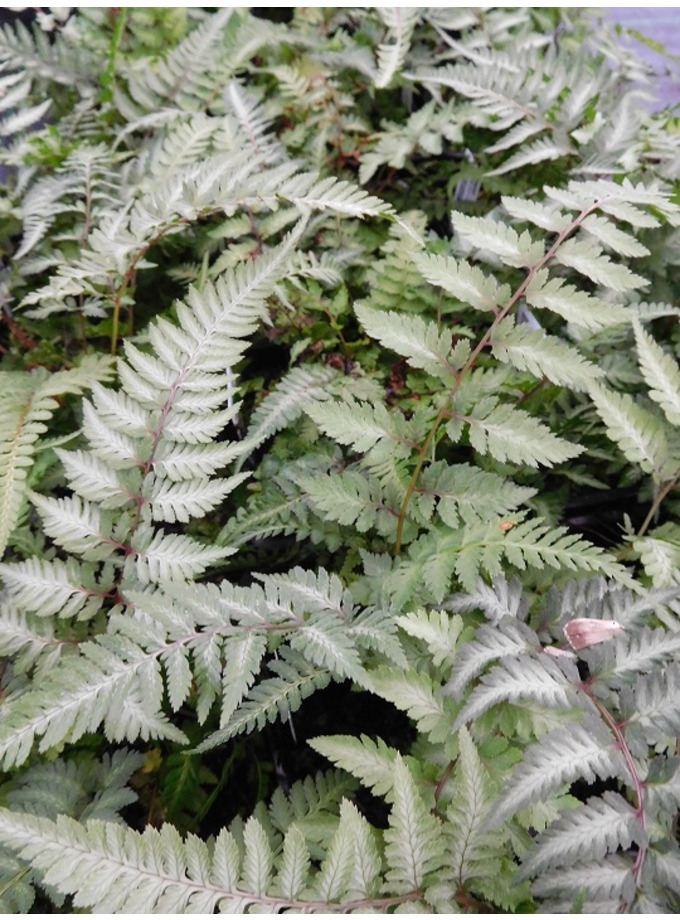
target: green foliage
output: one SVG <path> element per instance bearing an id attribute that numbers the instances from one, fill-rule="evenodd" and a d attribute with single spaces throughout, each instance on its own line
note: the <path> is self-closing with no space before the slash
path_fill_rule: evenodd
<path id="1" fill-rule="evenodd" d="M 0 905 L 7 913 L 34 910 L 128 912 L 678 912 L 680 616 L 680 367 L 678 363 L 678 133 L 638 104 L 641 65 L 585 12 L 534 8 L 301 8 L 284 23 L 251 8 L 41 10 L 33 31 L 17 24 L 0 32 L 2 214 L 0 434 Z M 594 495 L 617 511 L 611 538 L 587 531 L 579 511 Z"/>

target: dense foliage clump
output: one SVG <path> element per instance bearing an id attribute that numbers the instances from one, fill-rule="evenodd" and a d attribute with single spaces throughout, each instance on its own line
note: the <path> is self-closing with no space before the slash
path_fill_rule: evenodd
<path id="1" fill-rule="evenodd" d="M 56 9 L 0 31 L 0 126 L 4 167 L 0 422 L 0 907 L 8 912 L 85 909 L 109 912 L 675 912 L 679 909 L 680 701 L 680 382 L 678 316 L 680 136 L 671 113 L 650 114 L 644 103 L 646 69 L 584 13 L 536 9 L 295 8 L 287 10 Z"/>

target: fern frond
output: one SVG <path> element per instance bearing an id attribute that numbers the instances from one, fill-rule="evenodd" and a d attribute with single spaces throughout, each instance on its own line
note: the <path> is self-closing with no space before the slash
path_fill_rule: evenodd
<path id="1" fill-rule="evenodd" d="M 379 10 L 381 18 L 394 38 L 394 42 L 389 44 L 385 43 L 379 45 L 376 51 L 378 68 L 375 77 L 375 87 L 381 89 L 389 86 L 397 72 L 402 69 L 409 50 L 412 34 L 420 16 L 420 8 L 394 7 L 390 8 L 386 7 Z"/>
<path id="2" fill-rule="evenodd" d="M 262 680 L 251 690 L 237 710 L 222 728 L 205 738 L 194 750 L 199 753 L 218 747 L 242 732 L 249 732 L 277 719 L 285 719 L 300 707 L 305 698 L 328 685 L 333 676 L 327 669 L 311 665 L 298 653 L 285 650 L 278 659 L 269 663 L 269 667 L 277 676 Z"/>
<path id="3" fill-rule="evenodd" d="M 414 262 L 426 280 L 441 287 L 457 299 L 481 311 L 494 311 L 508 301 L 511 293 L 509 285 L 499 283 L 491 276 L 487 275 L 477 267 L 449 256 L 418 253 L 412 257 Z"/>
<path id="4" fill-rule="evenodd" d="M 531 699 L 551 710 L 573 710 L 578 707 L 578 699 L 565 675 L 556 662 L 544 655 L 539 658 L 521 654 L 516 657 L 505 657 L 501 664 L 482 677 L 456 718 L 453 731 L 478 718 L 491 707 L 504 700 L 515 702 Z"/>
<path id="5" fill-rule="evenodd" d="M 645 332 L 638 321 L 634 321 L 633 325 L 642 374 L 649 387 L 649 397 L 660 405 L 666 417 L 672 426 L 680 424 L 680 369 L 676 361 L 661 348 L 652 337 Z"/>
<path id="6" fill-rule="evenodd" d="M 507 317 L 496 326 L 490 338 L 490 342 L 493 353 L 500 361 L 506 361 L 521 371 L 527 370 L 539 379 L 544 377 L 559 385 L 568 386 L 575 390 L 587 390 L 590 384 L 604 375 L 604 370 L 586 360 L 572 347 L 566 344 L 558 337 L 532 330 L 525 324 L 516 324 L 513 317 Z"/>
<path id="7" fill-rule="evenodd" d="M 482 672 L 489 662 L 508 657 L 526 657 L 525 652 L 538 650 L 539 644 L 536 635 L 528 626 L 504 616 L 493 626 L 484 624 L 478 628 L 475 639 L 462 645 L 452 670 L 450 679 L 443 691 L 460 700 L 465 689 L 472 679 Z M 467 606 L 468 599 L 464 597 Z"/>
<path id="8" fill-rule="evenodd" d="M 520 878 L 531 878 L 567 866 L 571 867 L 575 862 L 589 864 L 619 850 L 627 851 L 632 844 L 640 845 L 646 843 L 646 835 L 633 808 L 617 792 L 605 791 L 601 798 L 592 798 L 584 805 L 566 814 L 539 836 L 535 845 L 523 860 L 519 873 Z"/>
<path id="9" fill-rule="evenodd" d="M 474 449 L 483 454 L 489 453 L 501 462 L 509 461 L 537 467 L 541 465 L 550 466 L 564 462 L 579 455 L 584 449 L 553 434 L 548 427 L 524 411 L 507 404 L 489 406 L 482 404 L 465 419 L 469 424 L 470 442 Z"/>
<path id="10" fill-rule="evenodd" d="M 629 315 L 626 309 L 616 304 L 610 303 L 578 289 L 572 285 L 566 284 L 562 278 L 550 278 L 547 270 L 540 270 L 530 281 L 526 288 L 525 295 L 527 303 L 534 308 L 550 310 L 569 322 L 594 332 L 629 320 Z"/>
<path id="11" fill-rule="evenodd" d="M 345 735 L 315 737 L 308 742 L 312 748 L 336 765 L 354 776 L 377 796 L 385 797 L 387 801 L 391 801 L 391 793 L 394 782 L 393 774 L 397 752 L 379 738 L 375 741 L 363 734 L 358 738 Z"/>
<path id="12" fill-rule="evenodd" d="M 367 333 L 386 347 L 405 357 L 413 367 L 421 368 L 441 380 L 451 382 L 455 379 L 455 371 L 460 369 L 464 361 L 457 360 L 453 352 L 453 337 L 451 331 L 440 331 L 435 323 L 427 322 L 420 317 L 403 315 L 392 312 L 382 312 L 361 304 L 355 304 L 355 311 L 357 316 Z"/>
<path id="13" fill-rule="evenodd" d="M 386 876 L 393 890 L 399 893 L 418 890 L 427 874 L 441 867 L 445 861 L 445 848 L 442 826 L 424 802 L 409 770 L 399 754 L 397 754 L 393 770 L 394 782 L 393 790 L 394 804 L 389 819 L 389 829 L 384 833 L 385 853 L 389 867 Z"/>
<path id="14" fill-rule="evenodd" d="M 504 792 L 495 805 L 493 814 L 486 823 L 489 828 L 497 826 L 507 818 L 534 802 L 543 800 L 566 784 L 580 777 L 591 783 L 597 778 L 627 777 L 627 768 L 613 736 L 597 719 L 586 714 L 582 723 L 566 724 L 544 736 L 528 750 L 521 764 L 516 768 Z"/>
<path id="15" fill-rule="evenodd" d="M 663 422 L 626 393 L 617 393 L 599 384 L 593 384 L 590 389 L 590 394 L 598 413 L 605 424 L 608 435 L 619 447 L 627 459 L 660 481 L 669 478 L 671 458 L 665 430 Z"/>

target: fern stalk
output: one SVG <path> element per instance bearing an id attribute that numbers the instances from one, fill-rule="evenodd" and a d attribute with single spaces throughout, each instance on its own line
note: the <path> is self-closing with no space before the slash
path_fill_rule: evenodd
<path id="1" fill-rule="evenodd" d="M 644 803 L 644 785 L 629 747 L 619 724 L 603 704 L 592 692 L 586 684 L 582 684 L 579 689 L 595 706 L 617 739 L 616 746 L 622 753 L 631 776 L 637 799 L 637 804 L 635 810 L 635 816 L 639 822 L 643 831 L 646 831 L 646 817 Z M 632 871 L 634 880 L 637 888 L 639 883 L 645 860 L 647 848 L 641 843 L 637 852 Z"/>
<path id="2" fill-rule="evenodd" d="M 401 506 L 397 526 L 393 556 L 398 556 L 401 550 L 403 531 L 406 515 L 420 475 L 427 454 L 441 424 L 447 416 L 447 405 L 459 389 L 466 375 L 470 372 L 479 356 L 488 345 L 496 329 L 524 295 L 531 282 L 538 272 L 543 269 L 555 255 L 565 240 L 577 230 L 588 216 L 599 208 L 608 199 L 605 197 L 594 202 L 590 207 L 583 209 L 567 228 L 559 233 L 554 243 L 537 264 L 529 269 L 525 278 L 503 309 L 498 312 L 486 332 L 472 351 L 464 365 L 456 375 L 456 381 L 450 392 L 449 399 L 445 402 L 419 452 L 418 459 Z"/>

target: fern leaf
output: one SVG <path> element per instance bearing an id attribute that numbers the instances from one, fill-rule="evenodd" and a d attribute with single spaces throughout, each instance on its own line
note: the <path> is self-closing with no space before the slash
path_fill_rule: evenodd
<path id="1" fill-rule="evenodd" d="M 262 896 L 266 894 L 273 865 L 273 854 L 266 834 L 262 826 L 252 815 L 246 823 L 243 836 L 243 841 L 245 849 L 241 882 L 242 889 L 255 895 Z"/>
<path id="2" fill-rule="evenodd" d="M 592 783 L 596 778 L 627 777 L 626 766 L 621 754 L 616 748 L 614 738 L 595 717 L 586 717 L 582 724 L 564 725 L 544 736 L 527 751 L 523 760 L 509 780 L 505 791 L 495 805 L 494 812 L 486 824 L 488 828 L 496 827 L 509 817 L 532 803 L 543 800 L 566 784 L 578 778 Z"/>
<path id="3" fill-rule="evenodd" d="M 583 448 L 556 436 L 542 423 L 525 412 L 503 403 L 485 411 L 480 406 L 479 415 L 474 414 L 466 419 L 470 426 L 470 442 L 474 449 L 483 454 L 489 453 L 501 462 L 509 461 L 519 463 L 525 463 L 534 467 L 541 465 L 550 467 L 574 458 L 582 452 Z"/>
<path id="4" fill-rule="evenodd" d="M 45 532 L 57 543 L 67 551 L 82 555 L 86 559 L 101 559 L 112 555 L 117 547 L 110 534 L 108 521 L 95 503 L 80 500 L 77 496 L 58 499 L 31 493 L 31 499 L 41 515 Z"/>
<path id="5" fill-rule="evenodd" d="M 445 701 L 429 675 L 412 670 L 406 671 L 383 667 L 372 672 L 370 676 L 370 689 L 377 694 L 408 714 L 416 722 L 419 731 L 428 734 L 432 740 L 445 740 L 452 732 L 452 719 L 447 710 Z"/>
<path id="6" fill-rule="evenodd" d="M 363 734 L 358 738 L 346 735 L 335 735 L 313 738 L 308 742 L 312 748 L 335 764 L 356 777 L 377 796 L 386 797 L 390 802 L 393 783 L 393 773 L 397 752 L 380 739 L 374 741 Z"/>
<path id="7" fill-rule="evenodd" d="M 275 894 L 282 898 L 289 900 L 296 900 L 306 885 L 309 874 L 311 859 L 304 835 L 297 825 L 292 825 L 284 837 L 282 853 L 275 882 Z"/>
<path id="8" fill-rule="evenodd" d="M 382 868 L 382 862 L 374 834 L 369 824 L 352 802 L 345 799 L 340 806 L 340 825 L 347 828 L 347 837 L 351 840 L 352 854 L 352 872 L 345 886 L 347 898 L 361 902 L 363 899 L 376 896 Z M 340 827 L 336 833 L 340 834 Z"/>
<path id="9" fill-rule="evenodd" d="M 488 218 L 473 217 L 454 211 L 451 215 L 451 221 L 456 232 L 464 239 L 467 244 L 482 251 L 488 252 L 502 259 L 506 264 L 518 267 L 532 267 L 538 264 L 544 256 L 544 246 L 542 242 L 533 240 L 527 230 L 520 235 L 512 228 Z"/>
<path id="10" fill-rule="evenodd" d="M 566 814 L 540 835 L 535 845 L 524 859 L 519 874 L 519 878 L 527 878 L 577 863 L 588 863 L 594 860 L 600 860 L 619 849 L 626 851 L 634 843 L 639 846 L 647 844 L 646 835 L 632 807 L 617 793 L 606 790 L 601 798 L 591 797 L 586 804 Z"/>
<path id="11" fill-rule="evenodd" d="M 366 331 L 370 336 L 406 358 L 413 367 L 422 368 L 434 376 L 445 381 L 452 381 L 456 370 L 461 369 L 453 364 L 453 337 L 451 332 L 447 331 L 440 332 L 436 324 L 428 322 L 417 316 L 400 315 L 392 311 L 384 312 L 356 303 L 355 308 L 356 315 Z"/>
<path id="12" fill-rule="evenodd" d="M 499 285 L 493 277 L 487 275 L 477 267 L 449 256 L 418 253 L 411 257 L 426 280 L 441 287 L 456 299 L 481 311 L 494 311 L 505 304 L 510 298 L 510 285 Z"/>
<path id="13" fill-rule="evenodd" d="M 635 884 L 632 876 L 630 860 L 614 856 L 602 860 L 578 864 L 572 867 L 562 867 L 559 873 L 551 873 L 533 881 L 532 888 L 534 895 L 543 898 L 553 898 L 561 896 L 564 900 L 551 900 L 550 905 L 555 911 L 572 910 L 575 898 L 585 898 L 582 910 L 595 911 L 599 913 L 613 913 L 619 911 L 623 902 L 629 902 L 635 897 Z"/>
<path id="14" fill-rule="evenodd" d="M 490 662 L 507 657 L 522 656 L 526 651 L 538 649 L 539 643 L 535 633 L 524 624 L 508 618 L 501 618 L 493 627 L 485 624 L 479 627 L 474 640 L 466 643 L 461 647 L 458 657 L 453 667 L 450 679 L 443 690 L 457 699 L 461 699 L 465 689 L 472 679 L 482 672 Z"/>
<path id="15" fill-rule="evenodd" d="M 455 464 L 449 465 L 435 462 L 425 470 L 418 495 L 438 497 L 437 511 L 442 520 L 452 528 L 459 528 L 461 520 L 467 524 L 475 524 L 481 521 L 491 522 L 510 515 L 533 496 L 533 490 L 515 484 L 495 474 L 468 464 Z"/>
<path id="16" fill-rule="evenodd" d="M 607 256 L 603 255 L 600 248 L 589 241 L 569 239 L 558 250 L 554 258 L 560 264 L 573 268 L 594 282 L 615 291 L 623 293 L 648 286 L 649 282 L 644 278 L 634 273 L 624 265 L 612 262 Z"/>
<path id="17" fill-rule="evenodd" d="M 539 659 L 523 655 L 513 658 L 508 657 L 499 665 L 483 676 L 458 715 L 454 724 L 453 732 L 457 730 L 463 725 L 476 719 L 493 706 L 505 700 L 516 702 L 524 700 L 532 700 L 552 710 L 566 709 L 571 711 L 579 705 L 577 699 L 560 667 L 545 655 Z"/>
<path id="18" fill-rule="evenodd" d="M 590 394 L 598 413 L 605 424 L 609 437 L 617 444 L 628 460 L 659 480 L 665 479 L 668 475 L 669 449 L 663 423 L 626 393 L 617 393 L 600 385 L 591 385 Z"/>
<path id="19" fill-rule="evenodd" d="M 278 676 L 262 680 L 252 689 L 239 708 L 223 727 L 210 735 L 194 749 L 198 754 L 223 744 L 240 733 L 251 731 L 279 718 L 285 719 L 300 707 L 304 699 L 316 691 L 328 685 L 332 677 L 328 670 L 312 666 L 298 654 L 284 651 L 280 658 L 269 663 L 269 667 Z"/>
<path id="20" fill-rule="evenodd" d="M 450 838 L 447 862 L 454 878 L 463 884 L 473 878 L 497 872 L 497 861 L 494 857 L 496 838 L 485 829 L 485 822 L 489 812 L 491 800 L 487 773 L 468 730 L 463 725 L 458 732 L 458 758 L 453 783 L 452 801 L 447 810 Z"/>
<path id="21" fill-rule="evenodd" d="M 440 822 L 430 811 L 423 800 L 407 767 L 398 754 L 394 766 L 394 804 L 389 816 L 389 827 L 385 832 L 385 854 L 389 867 L 386 876 L 393 890 L 398 893 L 417 891 L 421 886 L 426 875 L 442 866 L 445 860 L 443 831 Z"/>
<path id="22" fill-rule="evenodd" d="M 323 432 L 342 444 L 351 445 L 357 452 L 365 452 L 382 439 L 395 439 L 394 422 L 386 407 L 380 404 L 374 406 L 349 398 L 341 402 L 314 404 L 305 407 L 305 411 Z"/>
<path id="23" fill-rule="evenodd" d="M 577 289 L 560 278 L 549 278 L 548 271 L 540 270 L 534 277 L 526 288 L 525 297 L 530 306 L 540 309 L 548 309 L 570 322 L 583 327 L 588 330 L 595 331 L 630 320 L 627 310 L 620 306 L 612 304 Z"/>
<path id="24" fill-rule="evenodd" d="M 489 586 L 481 579 L 474 590 L 468 593 L 455 595 L 447 601 L 446 608 L 455 611 L 460 611 L 480 609 L 491 622 L 496 625 L 505 616 L 524 621 L 528 607 L 528 600 L 525 596 L 520 582 L 517 578 L 509 582 L 502 576 L 497 576 Z"/>
<path id="25" fill-rule="evenodd" d="M 640 363 L 640 368 L 644 378 L 650 388 L 649 396 L 660 405 L 666 417 L 671 425 L 680 425 L 680 369 L 676 361 L 661 348 L 642 328 L 636 319 L 633 324 Z"/>
<path id="26" fill-rule="evenodd" d="M 378 67 L 375 77 L 375 88 L 382 89 L 388 87 L 392 81 L 396 73 L 402 69 L 409 50 L 411 36 L 420 16 L 420 8 L 394 7 L 385 7 L 380 10 L 381 17 L 396 40 L 391 44 L 384 43 L 379 45 L 376 52 Z"/>
<path id="27" fill-rule="evenodd" d="M 464 626 L 463 619 L 458 616 L 451 616 L 444 611 L 431 611 L 419 610 L 397 618 L 398 625 L 408 634 L 422 641 L 426 644 L 434 666 L 439 667 L 444 663 L 451 664 L 457 660 L 459 652 L 458 640 Z"/>
<path id="28" fill-rule="evenodd" d="M 325 389 L 329 383 L 337 377 L 337 372 L 329 367 L 317 367 L 312 366 L 295 368 L 282 378 L 273 392 L 266 396 L 252 414 L 245 439 L 248 450 L 258 446 L 278 431 L 298 420 L 305 406 L 324 399 Z"/>
<path id="29" fill-rule="evenodd" d="M 0 814 L 0 839 L 42 872 L 45 884 L 54 885 L 61 893 L 74 895 L 74 906 L 114 913 L 132 911 L 213 912 L 220 898 L 231 896 L 232 890 L 221 872 L 214 880 L 197 878 L 188 866 L 187 854 L 176 830 L 168 824 L 160 831 L 150 828 L 139 834 L 123 826 L 109 822 L 93 821 L 85 825 L 63 815 L 55 821 L 30 815 L 20 815 L 3 808 Z M 224 861 L 224 831 L 216 840 L 215 865 L 219 867 L 218 856 Z"/>
<path id="30" fill-rule="evenodd" d="M 191 579 L 203 573 L 205 569 L 231 554 L 231 548 L 208 546 L 204 546 L 191 538 L 181 534 L 165 534 L 158 532 L 152 536 L 144 529 L 140 527 L 135 537 L 135 565 L 137 577 L 141 583 L 170 581 L 175 578 Z"/>
<path id="31" fill-rule="evenodd" d="M 56 616 L 63 617 L 77 616 L 80 620 L 91 618 L 101 608 L 107 593 L 113 587 L 110 573 L 97 580 L 95 566 L 69 560 L 65 563 L 59 560 L 48 561 L 33 558 L 17 563 L 0 565 L 0 575 L 3 579 L 8 593 L 17 608 L 44 617 Z"/>
<path id="32" fill-rule="evenodd" d="M 516 325 L 513 317 L 506 317 L 493 331 L 490 342 L 493 353 L 499 360 L 508 362 L 521 371 L 527 370 L 539 378 L 545 377 L 558 385 L 564 385 L 576 390 L 587 390 L 591 382 L 603 376 L 604 371 L 583 358 L 575 349 L 554 336 L 532 330 L 525 324 Z"/>
<path id="33" fill-rule="evenodd" d="M 517 220 L 530 222 L 544 230 L 554 233 L 560 233 L 566 230 L 571 222 L 570 216 L 565 214 L 558 208 L 550 203 L 539 202 L 529 199 L 518 198 L 509 196 L 500 196 L 504 208 L 511 216 Z M 487 152 L 496 152 L 491 148 L 487 148 Z M 498 149 L 498 145 L 494 146 Z"/>

